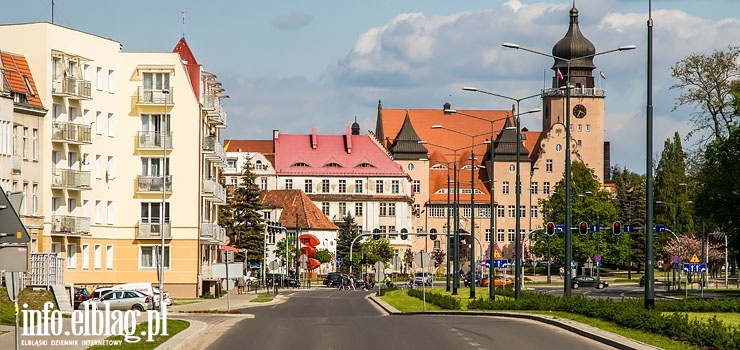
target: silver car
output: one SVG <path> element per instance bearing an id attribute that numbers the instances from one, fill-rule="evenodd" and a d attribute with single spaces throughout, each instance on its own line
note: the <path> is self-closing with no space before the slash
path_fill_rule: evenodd
<path id="1" fill-rule="evenodd" d="M 425 285 L 432 286 L 433 280 L 432 274 L 428 272 L 417 272 L 415 275 L 414 280 L 414 284 L 417 285 Z"/>
<path id="2" fill-rule="evenodd" d="M 110 310 L 133 310 L 144 311 L 153 308 L 153 298 L 137 291 L 131 290 L 114 290 L 106 293 L 99 298 L 88 300 L 89 306 L 90 309 L 94 303 L 97 309 L 105 309 L 105 304 L 108 303 Z M 84 310 L 85 308 L 85 303 L 84 302 L 80 304 L 79 309 Z"/>

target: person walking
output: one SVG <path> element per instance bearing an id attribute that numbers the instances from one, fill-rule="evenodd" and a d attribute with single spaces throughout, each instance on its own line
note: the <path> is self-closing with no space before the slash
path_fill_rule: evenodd
<path id="1" fill-rule="evenodd" d="M 237 294 L 244 294 L 244 291 L 246 283 L 244 276 L 239 276 L 237 279 Z"/>
<path id="2" fill-rule="evenodd" d="M 564 274 L 565 271 L 563 266 L 560 266 L 559 271 L 559 276 L 562 281 Z"/>

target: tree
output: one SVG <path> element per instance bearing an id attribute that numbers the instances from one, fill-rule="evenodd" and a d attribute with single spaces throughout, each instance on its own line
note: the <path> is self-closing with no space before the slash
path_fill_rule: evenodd
<path id="1" fill-rule="evenodd" d="M 707 136 L 702 134 L 701 143 L 704 144 L 713 139 L 725 138 L 728 134 L 731 126 L 737 123 L 738 115 L 732 107 L 732 100 L 733 84 L 740 76 L 740 51 L 738 47 L 728 46 L 727 51 L 715 51 L 709 56 L 698 53 L 694 53 L 677 62 L 672 68 L 672 77 L 677 81 L 670 88 L 681 90 L 673 110 L 683 105 L 695 105 L 696 109 L 691 115 L 691 121 L 695 126 L 687 136 L 691 137 L 695 132 L 707 132 Z"/>
<path id="2" fill-rule="evenodd" d="M 638 274 L 642 269 L 642 266 L 645 260 L 645 232 L 644 228 L 646 215 L 646 183 L 645 176 L 632 172 L 625 168 L 621 170 L 615 168 L 613 171 L 613 177 L 616 189 L 616 192 L 613 198 L 616 202 L 618 207 L 618 219 L 623 225 L 632 225 L 634 231 L 630 233 L 626 232 L 621 233 L 627 238 L 627 249 L 618 257 L 623 261 L 622 266 L 636 266 Z"/>
<path id="3" fill-rule="evenodd" d="M 293 264 L 297 256 L 296 237 L 288 237 L 288 249 L 286 265 L 289 266 L 295 267 Z M 277 242 L 275 251 L 275 255 L 277 259 L 282 260 L 286 260 L 286 239 L 284 238 Z"/>
<path id="4" fill-rule="evenodd" d="M 219 224 L 225 229 L 230 241 L 230 245 L 238 248 L 247 250 L 247 260 L 249 264 L 263 264 L 265 225 L 260 211 L 262 207 L 260 200 L 261 191 L 254 181 L 256 177 L 251 170 L 251 162 L 247 161 L 243 170 L 243 182 L 235 187 L 227 205 L 221 207 L 219 215 Z"/>
<path id="5" fill-rule="evenodd" d="M 446 254 L 444 251 L 440 250 L 433 250 L 430 255 L 435 265 L 438 269 L 438 271 L 441 270 L 446 269 L 446 265 L 444 266 Z M 437 272 L 443 274 L 447 271 L 443 272 Z"/>
<path id="6" fill-rule="evenodd" d="M 394 252 L 387 238 L 382 238 L 378 240 L 369 240 L 363 243 L 361 250 L 365 260 L 365 264 L 369 265 L 373 265 L 377 262 L 382 262 L 387 265 L 387 264 L 393 256 Z"/>
<path id="7" fill-rule="evenodd" d="M 338 223 L 339 230 L 337 240 L 337 257 L 343 259 L 343 263 L 338 269 L 343 272 L 348 272 L 350 264 L 353 264 L 353 267 L 359 266 L 359 261 L 351 261 L 350 256 L 350 250 L 352 243 L 359 234 L 360 236 L 359 227 L 354 221 L 354 217 L 348 214 L 342 218 L 342 221 Z M 353 250 L 352 257 L 353 259 L 358 260 L 354 257 L 358 257 L 361 249 L 361 242 L 356 242 L 352 249 Z"/>
<path id="8" fill-rule="evenodd" d="M 409 268 L 412 266 L 414 260 L 414 256 L 412 251 L 410 249 L 406 249 L 402 260 L 404 264 L 404 269 L 403 273 L 407 273 Z"/>
<path id="9" fill-rule="evenodd" d="M 661 202 L 656 204 L 654 217 L 656 223 L 666 224 L 670 229 L 678 235 L 689 234 L 694 227 L 689 200 L 689 193 L 687 189 L 688 179 L 684 152 L 681 145 L 681 139 L 677 131 L 672 139 L 666 140 L 662 154 L 656 170 L 655 181 L 655 200 Z M 669 239 L 666 235 L 656 236 L 656 241 L 662 244 Z"/>

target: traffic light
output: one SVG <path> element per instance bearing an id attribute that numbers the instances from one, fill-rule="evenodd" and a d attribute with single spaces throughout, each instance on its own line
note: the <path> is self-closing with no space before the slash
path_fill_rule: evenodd
<path id="1" fill-rule="evenodd" d="M 406 228 L 402 228 L 401 231 L 400 237 L 403 241 L 404 240 L 408 239 L 408 230 Z"/>
<path id="2" fill-rule="evenodd" d="M 551 236 L 554 234 L 555 230 L 555 226 L 553 222 L 548 222 L 546 225 L 546 231 L 547 235 Z"/>
<path id="3" fill-rule="evenodd" d="M 431 229 L 430 231 L 429 238 L 432 240 L 436 240 L 437 238 L 437 230 L 435 229 Z"/>
<path id="4" fill-rule="evenodd" d="M 286 263 L 285 259 L 281 259 L 281 266 L 283 266 L 283 268 L 286 264 Z"/>
<path id="5" fill-rule="evenodd" d="M 615 235 L 621 233 L 621 224 L 619 221 L 615 221 L 613 224 L 612 230 Z"/>
<path id="6" fill-rule="evenodd" d="M 376 229 L 373 230 L 373 239 L 375 240 L 379 240 L 380 238 L 380 230 L 376 228 Z"/>
<path id="7" fill-rule="evenodd" d="M 584 235 L 588 233 L 588 223 L 584 221 L 581 221 L 579 225 L 579 233 L 582 235 Z"/>

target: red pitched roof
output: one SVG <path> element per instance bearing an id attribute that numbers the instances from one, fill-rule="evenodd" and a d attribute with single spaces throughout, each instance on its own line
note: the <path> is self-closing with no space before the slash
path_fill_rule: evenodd
<path id="1" fill-rule="evenodd" d="M 0 52 L 0 59 L 2 59 L 2 64 L 3 68 L 2 73 L 8 81 L 10 90 L 15 93 L 22 93 L 26 94 L 29 104 L 35 107 L 42 108 L 44 107 L 39 97 L 38 91 L 36 88 L 34 80 L 27 61 L 24 56 L 5 52 Z M 29 93 L 25 80 L 27 77 L 32 91 Z"/>
<path id="2" fill-rule="evenodd" d="M 197 99 L 200 100 L 201 68 L 188 44 L 187 43 L 184 37 L 178 41 L 172 52 L 178 53 L 183 61 L 193 90 Z"/>
<path id="3" fill-rule="evenodd" d="M 306 134 L 280 134 L 275 140 L 275 168 L 278 175 L 305 175 L 350 176 L 379 176 L 402 177 L 407 176 L 398 164 L 393 161 L 389 154 L 367 135 L 328 135 Z M 351 149 L 348 149 L 347 145 L 351 145 Z M 350 143 L 346 138 L 351 138 Z"/>
<path id="4" fill-rule="evenodd" d="M 302 190 L 266 190 L 261 192 L 260 203 L 268 207 L 279 208 L 283 209 L 279 221 L 284 227 L 291 228 L 337 230 L 339 228 L 325 216 L 321 211 L 309 198 Z"/>
<path id="5" fill-rule="evenodd" d="M 265 154 L 263 155 L 273 154 L 273 140 L 228 140 L 224 142 L 226 152 L 255 152 Z"/>

